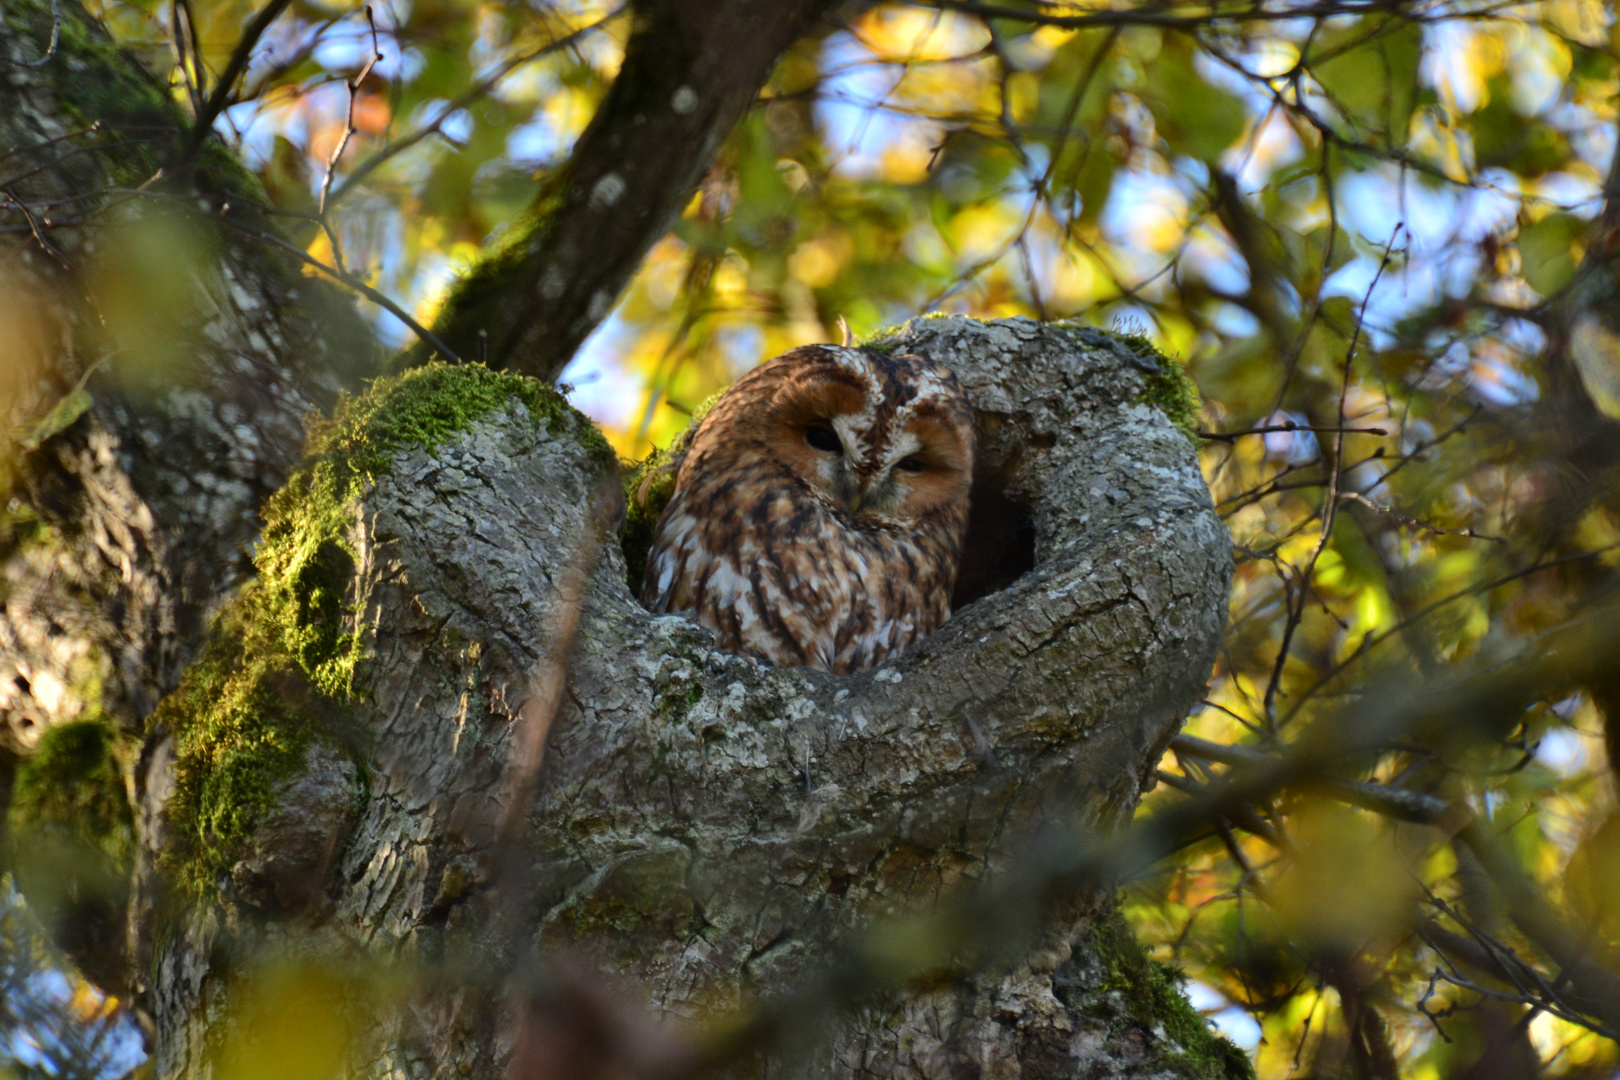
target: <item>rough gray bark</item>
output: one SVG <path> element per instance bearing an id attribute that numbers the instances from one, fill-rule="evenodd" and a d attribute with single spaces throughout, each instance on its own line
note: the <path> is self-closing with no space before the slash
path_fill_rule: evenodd
<path id="1" fill-rule="evenodd" d="M 133 192 L 155 172 L 184 128 L 168 92 L 119 51 L 73 0 L 61 0 L 60 48 L 47 64 L 30 68 L 52 36 L 53 5 L 18 0 L 0 15 L 0 288 L 0 597 L 0 791 L 9 797 L 11 762 L 30 753 L 47 727 L 81 718 L 105 718 L 121 728 L 138 754 L 146 715 L 175 684 L 225 598 L 249 576 L 261 500 L 281 485 L 301 454 L 305 419 L 374 371 L 380 354 L 347 299 L 219 220 L 234 200 L 234 221 L 274 230 L 252 205 L 257 185 L 214 148 L 194 173 Z M 111 989 L 124 993 L 141 983 L 127 966 L 125 929 L 99 919 L 94 934 L 73 933 L 75 960 Z M 151 882 L 150 866 L 137 871 L 137 894 Z M 82 911 L 46 913 L 77 921 Z"/>
<path id="2" fill-rule="evenodd" d="M 540 951 L 575 950 L 637 986 L 657 1013 L 677 1019 L 783 987 L 871 916 L 923 904 L 986 872 L 1047 819 L 1113 823 L 1130 813 L 1165 744 L 1205 685 L 1223 624 L 1231 554 L 1187 439 L 1143 398 L 1146 362 L 1105 335 L 1015 319 L 986 324 L 952 317 L 913 322 L 895 343 L 937 357 L 958 373 L 978 410 L 984 488 L 999 489 L 1034 522 L 1035 567 L 1006 589 L 969 605 L 911 654 L 853 678 L 776 668 L 714 651 L 709 633 L 682 617 L 652 617 L 631 599 L 618 550 L 605 553 L 584 599 L 563 707 L 551 734 L 527 849 L 535 887 L 523 919 Z M 557 576 L 584 535 L 595 464 L 574 440 L 547 434 L 514 405 L 434 453 L 408 451 L 353 510 L 356 580 L 372 642 L 365 661 L 368 792 L 331 874 L 329 900 L 292 914 L 234 873 L 219 906 L 192 912 L 159 952 L 154 998 L 159 1076 L 206 1076 L 206 1036 L 230 998 L 215 958 L 267 913 L 302 920 L 309 935 L 397 957 L 488 947 L 495 907 L 492 854 L 518 714 L 547 655 Z M 1097 950 L 1085 944 L 1097 898 L 1079 899 L 1037 952 L 1014 970 L 861 1013 L 818 1050 L 809 1070 L 829 1076 L 1132 1075 L 1164 1070 L 1166 1034 L 1109 1020 L 1116 1007 L 1096 997 Z M 491 1003 L 445 989 L 425 992 L 375 1038 L 363 1075 L 499 1075 L 505 1050 Z M 255 860 L 312 861 L 284 826 L 282 852 L 255 845 Z M 300 784 L 315 792 L 343 783 L 333 759 Z M 325 795 L 307 801 L 312 814 L 337 828 L 343 812 Z"/>

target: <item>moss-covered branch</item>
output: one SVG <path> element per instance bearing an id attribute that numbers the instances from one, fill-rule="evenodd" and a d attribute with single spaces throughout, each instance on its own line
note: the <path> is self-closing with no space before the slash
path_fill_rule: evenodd
<path id="1" fill-rule="evenodd" d="M 165 811 L 174 837 L 165 855 L 165 870 L 191 898 L 210 898 L 288 782 L 303 768 L 312 742 L 348 753 L 360 734 L 349 721 L 348 708 L 367 697 L 367 687 L 356 680 L 356 665 L 368 644 L 363 597 L 356 586 L 360 501 L 365 492 L 390 473 L 398 455 L 411 448 L 433 451 L 491 412 L 520 405 L 551 433 L 577 439 L 597 459 L 611 464 L 613 452 L 598 430 L 555 391 L 535 380 L 478 366 L 429 365 L 377 381 L 366 394 L 344 399 L 331 417 L 312 428 L 305 462 L 264 507 L 265 526 L 255 561 L 257 577 L 221 616 L 206 649 L 154 715 L 153 724 L 176 738 L 175 790 Z"/>

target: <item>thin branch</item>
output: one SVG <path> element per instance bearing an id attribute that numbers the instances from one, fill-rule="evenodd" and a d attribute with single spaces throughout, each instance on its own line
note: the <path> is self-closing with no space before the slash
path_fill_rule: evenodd
<path id="1" fill-rule="evenodd" d="M 1505 544 L 1509 541 L 1503 537 L 1480 533 L 1472 527 L 1459 529 L 1431 525 L 1394 509 L 1377 503 L 1358 492 L 1341 492 L 1338 497 L 1342 501 L 1354 502 L 1381 514 L 1389 516 L 1410 527 L 1436 535 L 1454 535 L 1472 539 L 1479 539 L 1494 543 Z"/>
<path id="2" fill-rule="evenodd" d="M 1380 427 L 1367 427 L 1363 428 L 1335 426 L 1313 426 L 1290 423 L 1284 423 L 1229 432 L 1217 432 L 1197 431 L 1198 436 L 1204 439 L 1215 441 L 1230 442 L 1245 436 L 1298 432 L 1356 434 L 1365 434 L 1377 436 L 1387 436 L 1389 431 Z"/>
<path id="3" fill-rule="evenodd" d="M 197 66 L 191 62 L 191 52 L 187 46 L 186 26 L 182 16 L 182 6 L 180 0 L 171 0 L 170 7 L 171 43 L 175 54 L 176 67 L 180 74 L 194 116 L 200 115 L 204 104 L 205 90 L 201 85 Z M 193 35 L 193 47 L 196 42 Z"/>
<path id="4" fill-rule="evenodd" d="M 186 164 L 193 160 L 212 130 L 213 123 L 231 102 L 232 91 L 248 66 L 253 50 L 267 29 L 290 4 L 292 0 L 271 0 L 250 20 L 218 80 L 211 95 L 207 98 L 177 159 L 177 164 Z"/>
<path id="5" fill-rule="evenodd" d="M 61 25 L 60 8 L 60 0 L 51 0 L 52 27 L 46 51 L 39 59 L 32 61 L 14 61 L 7 58 L 7 62 L 10 66 L 32 69 L 41 68 L 55 56 L 59 45 Z"/>
<path id="6" fill-rule="evenodd" d="M 1303 618 L 1308 595 L 1304 585 L 1310 581 L 1320 557 L 1330 542 L 1336 520 L 1343 469 L 1345 407 L 1356 350 L 1373 293 L 1393 258 L 1393 246 L 1398 235 L 1406 226 L 1400 221 L 1393 229 L 1378 268 L 1364 293 L 1351 340 L 1347 348 L 1339 392 L 1337 416 L 1340 428 L 1335 440 L 1332 469 L 1329 475 L 1328 490 L 1321 509 L 1322 522 L 1318 540 L 1298 577 L 1301 584 L 1297 602 L 1293 604 L 1283 629 L 1282 639 L 1263 701 L 1262 716 L 1269 730 L 1275 732 L 1275 701 L 1295 633 Z"/>
<path id="7" fill-rule="evenodd" d="M 1052 13 L 968 0 L 911 0 L 916 6 L 935 7 L 990 18 L 1004 19 L 1066 29 L 1082 29 L 1107 26 L 1156 26 L 1168 28 L 1199 28 L 1218 21 L 1239 22 L 1267 22 L 1387 12 L 1391 5 L 1383 0 L 1370 0 L 1360 3 L 1325 2 L 1302 6 L 1270 9 L 1256 5 L 1246 5 L 1240 9 L 1222 10 L 1219 4 L 1195 14 L 1175 14 L 1161 8 L 1126 8 L 1073 15 Z"/>
<path id="8" fill-rule="evenodd" d="M 340 202 L 369 175 L 394 157 L 439 132 L 449 118 L 481 99 L 512 71 L 547 54 L 574 45 L 584 37 L 624 14 L 629 6 L 621 4 L 597 20 L 547 44 L 513 58 L 486 77 L 473 85 L 465 94 L 446 105 L 433 121 L 382 148 L 352 169 L 331 193 L 324 205 L 329 208 Z"/>
<path id="9" fill-rule="evenodd" d="M 461 357 L 390 298 L 347 271 L 323 263 L 296 246 L 280 237 L 233 220 L 227 215 L 222 215 L 221 220 L 240 233 L 284 250 L 305 264 L 353 289 L 388 312 L 439 353 L 456 363 L 463 363 Z"/>
<path id="10" fill-rule="evenodd" d="M 354 122 L 355 109 L 360 87 L 378 62 L 383 58 L 379 48 L 377 31 L 372 7 L 368 3 L 364 9 L 370 32 L 373 46 L 372 53 L 358 72 L 347 84 L 349 95 L 344 132 L 328 159 L 318 199 L 317 214 L 324 215 L 337 164 L 357 129 Z"/>

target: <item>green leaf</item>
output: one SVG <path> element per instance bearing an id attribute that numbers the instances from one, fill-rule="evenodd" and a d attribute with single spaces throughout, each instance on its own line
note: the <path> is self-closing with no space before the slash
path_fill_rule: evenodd
<path id="1" fill-rule="evenodd" d="M 1566 166 L 1572 151 L 1566 137 L 1549 124 L 1532 120 L 1518 113 L 1511 105 L 1512 84 L 1505 76 L 1496 76 L 1486 85 L 1490 100 L 1470 117 L 1470 132 L 1474 143 L 1476 163 L 1479 168 L 1494 166 L 1505 167 L 1523 177 L 1537 177 Z"/>
<path id="2" fill-rule="evenodd" d="M 70 426 L 90 408 L 93 402 L 90 394 L 82 388 L 76 388 L 57 403 L 46 416 L 27 431 L 20 441 L 23 446 L 30 451 L 38 449 L 46 441 Z"/>
<path id="3" fill-rule="evenodd" d="M 1234 96 L 1204 80 L 1195 70 L 1191 46 L 1179 37 L 1167 38 L 1157 57 L 1146 71 L 1146 85 L 1141 94 L 1154 115 L 1158 132 L 1169 144 L 1172 153 L 1186 154 L 1205 161 L 1213 161 L 1239 138 L 1246 124 L 1246 112 L 1241 102 Z"/>
<path id="4" fill-rule="evenodd" d="M 1094 224 L 1098 220 L 1111 192 L 1115 172 L 1123 162 L 1116 153 L 1102 142 L 1092 144 L 1083 164 L 1073 178 L 1072 186 L 1081 199 L 1082 204 L 1079 222 L 1088 225 Z"/>
<path id="5" fill-rule="evenodd" d="M 1569 214 L 1553 213 L 1521 231 L 1518 242 L 1521 256 L 1521 270 L 1528 283 L 1544 296 L 1550 296 L 1563 287 L 1574 275 L 1577 260 L 1572 249 L 1575 241 L 1585 235 L 1586 224 Z"/>
<path id="6" fill-rule="evenodd" d="M 1391 145 L 1402 146 L 1407 141 L 1414 107 L 1419 93 L 1418 70 L 1422 55 L 1422 28 L 1404 20 L 1388 19 L 1376 21 L 1364 19 L 1336 33 L 1322 35 L 1307 64 L 1322 87 L 1348 115 L 1352 122 L 1367 132 L 1385 134 Z"/>

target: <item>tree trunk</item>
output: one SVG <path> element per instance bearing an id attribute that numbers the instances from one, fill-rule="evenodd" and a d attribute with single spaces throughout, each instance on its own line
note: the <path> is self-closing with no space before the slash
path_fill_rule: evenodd
<path id="1" fill-rule="evenodd" d="M 272 228 L 254 206 L 264 200 L 254 180 L 215 145 L 182 182 L 164 183 L 159 170 L 185 128 L 166 90 L 114 46 L 76 3 L 20 1 L 5 5 L 0 34 L 0 215 L 5 247 L 0 262 L 0 673 L 0 764 L 32 755 L 46 729 L 76 720 L 106 720 L 114 726 L 117 754 L 138 785 L 146 717 L 177 681 L 225 597 L 250 575 L 260 502 L 281 485 L 301 454 L 304 419 L 374 372 L 381 354 L 349 302 L 281 256 L 220 223 L 229 203 L 243 228 Z M 131 987 L 119 888 L 90 905 L 35 903 L 75 960 L 110 990 Z M 108 826 L 114 834 L 145 827 L 149 814 Z"/>
<path id="2" fill-rule="evenodd" d="M 957 372 L 977 408 L 983 462 L 979 504 L 1028 518 L 1034 546 L 971 544 L 982 580 L 1022 573 L 1009 587 L 970 603 L 914 652 L 848 679 L 716 653 L 709 634 L 685 618 L 650 616 L 631 597 L 617 545 L 608 545 L 589 580 L 522 854 L 533 889 L 521 898 L 523 938 L 540 951 L 575 950 L 635 985 L 659 1014 L 679 1018 L 786 986 L 819 962 L 843 933 L 876 915 L 926 903 L 991 870 L 1046 820 L 1112 824 L 1128 814 L 1185 711 L 1201 695 L 1223 624 L 1230 549 L 1186 437 L 1146 400 L 1168 379 L 1147 360 L 1097 332 L 956 318 L 916 321 L 882 346 L 926 352 Z M 396 957 L 497 953 L 499 829 L 520 768 L 524 706 L 543 689 L 572 567 L 590 542 L 593 477 L 605 467 L 583 421 L 533 404 L 496 407 L 432 449 L 408 445 L 336 520 L 300 504 L 321 485 L 296 481 L 276 513 L 294 524 L 266 551 L 345 549 L 351 607 L 341 626 L 360 651 L 347 742 L 322 734 L 278 791 L 273 825 L 217 859 L 201 836 L 186 856 L 216 868 L 162 946 L 155 994 L 161 1075 L 202 1075 L 206 1038 L 231 996 L 215 962 L 225 940 L 285 935 L 284 922 Z M 860 1013 L 816 1052 L 817 1073 L 858 1076 L 969 1075 L 982 1066 L 1050 1077 L 1096 1067 L 1136 1074 L 1204 1062 L 1214 1042 L 1185 1046 L 1100 992 L 1094 897 L 1072 904 L 1033 958 L 984 980 Z M 438 1017 L 422 1041 L 387 1026 L 365 1072 L 499 1074 L 502 1056 L 488 1006 L 467 1012 L 466 986 L 422 991 L 409 1015 Z M 477 372 L 432 367 L 374 392 L 378 426 L 341 428 L 327 443 L 349 455 L 375 432 L 409 427 L 406 409 L 450 414 Z M 201 706 L 164 715 L 185 744 L 251 657 L 187 691 Z M 322 897 L 295 887 L 332 866 Z M 337 457 L 317 456 L 314 471 L 345 468 Z M 264 609 L 315 611 L 313 600 Z M 1010 523 L 979 519 L 981 536 Z"/>
<path id="3" fill-rule="evenodd" d="M 127 951 L 102 931 L 75 952 L 107 984 L 130 990 L 150 1017 L 157 1076 L 211 1076 L 267 949 L 320 958 L 350 991 L 331 1024 L 350 1023 L 354 1075 L 500 1075 L 512 1051 L 503 972 L 529 955 L 568 953 L 629 983 L 657 1015 L 676 1020 L 774 993 L 817 967 L 851 930 L 990 874 L 1050 821 L 1108 825 L 1126 818 L 1185 711 L 1201 695 L 1224 620 L 1230 549 L 1187 440 L 1165 417 L 1185 391 L 1173 370 L 1102 333 L 1015 321 L 919 320 L 877 346 L 925 351 L 958 372 L 978 411 L 982 463 L 960 608 L 944 629 L 895 663 L 846 679 L 716 653 L 708 633 L 681 617 L 651 617 L 632 600 L 618 543 L 601 543 L 601 479 L 614 466 L 595 430 L 538 383 L 481 369 L 430 366 L 382 384 L 340 411 L 295 472 L 303 422 L 372 370 L 375 353 L 348 307 L 251 234 L 253 183 L 216 149 L 206 152 L 185 197 L 149 180 L 181 126 L 163 94 L 62 0 L 62 48 L 46 66 L 0 68 L 0 166 L 18 166 L 5 222 L 24 246 L 6 270 L 4 322 L 27 352 L 27 375 L 8 388 L 8 427 L 23 434 L 7 524 L 0 692 L 10 750 L 27 757 L 44 727 L 111 718 L 133 804 L 133 887 L 107 901 L 129 917 Z M 779 1060 L 821 1076 L 1237 1075 L 1244 1069 L 1094 896 L 1069 898 L 1032 953 L 966 980 L 848 1011 L 813 1049 L 778 1048 Z M 15 62 L 37 59 L 50 35 L 49 4 L 10 4 L 0 51 Z M 107 227 L 43 226 L 37 207 L 93 194 Z M 527 781 L 547 722 L 544 765 Z"/>

